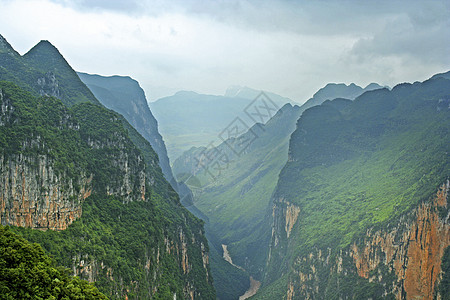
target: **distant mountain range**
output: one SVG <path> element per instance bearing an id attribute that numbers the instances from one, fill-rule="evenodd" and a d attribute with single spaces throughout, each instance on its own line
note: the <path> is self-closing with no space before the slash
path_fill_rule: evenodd
<path id="1" fill-rule="evenodd" d="M 245 110 L 262 92 L 246 88 L 237 89 L 229 89 L 224 96 L 208 95 L 185 91 L 181 91 L 172 96 L 159 99 L 149 104 L 159 124 L 160 131 L 166 142 L 169 157 L 172 162 L 185 151 L 194 146 L 205 146 L 211 143 L 218 145 L 221 141 L 219 136 L 236 118 L 240 118 L 248 128 L 256 122 L 246 114 Z M 270 104 L 274 109 L 271 116 L 286 103 L 292 100 L 270 93 L 265 94 L 271 100 Z"/>
<path id="2" fill-rule="evenodd" d="M 372 83 L 363 88 L 353 83 L 347 85 L 342 83 L 338 84 L 334 83 L 329 83 L 324 87 L 320 89 L 314 94 L 312 98 L 309 99 L 301 106 L 305 109 L 309 108 L 313 106 L 319 105 L 326 100 L 332 100 L 336 98 L 344 98 L 352 100 L 367 91 L 379 89 L 383 87 L 376 83 Z"/>
<path id="3" fill-rule="evenodd" d="M 263 96 L 261 96 L 262 91 L 255 90 L 247 87 L 234 86 L 227 89 L 224 96 L 208 95 L 185 91 L 181 91 L 172 96 L 159 99 L 149 104 L 160 125 L 160 131 L 166 141 L 169 158 L 173 162 L 185 151 L 193 147 L 208 146 L 211 142 L 216 146 L 222 142 L 220 135 L 238 117 L 248 129 L 257 122 L 266 122 L 279 109 L 286 103 L 297 104 L 290 99 L 270 92 L 265 91 Z M 332 97 L 340 97 L 353 99 L 366 91 L 382 87 L 374 83 L 369 85 L 364 89 L 354 84 L 347 85 L 343 84 L 329 84 L 320 90 L 303 105 L 304 109 L 318 104 Z M 245 110 L 253 108 L 254 100 L 263 97 L 273 109 L 265 120 L 250 117 Z M 264 112 L 264 107 L 260 109 Z"/>

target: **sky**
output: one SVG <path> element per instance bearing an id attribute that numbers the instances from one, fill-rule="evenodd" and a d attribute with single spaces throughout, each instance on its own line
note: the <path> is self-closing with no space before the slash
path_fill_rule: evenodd
<path id="1" fill-rule="evenodd" d="M 391 86 L 403 82 L 422 81 L 437 73 L 450 70 L 450 1 L 357 1 L 304 1 L 282 0 L 278 1 L 222 0 L 215 1 L 187 0 L 166 1 L 152 0 L 0 0 L 0 33 L 20 54 L 24 54 L 41 40 L 48 40 L 57 47 L 72 67 L 77 71 L 103 75 L 126 75 L 138 80 L 151 101 L 170 95 L 179 90 L 191 90 L 201 93 L 221 95 L 229 86 L 238 85 L 274 92 L 300 103 L 306 101 L 320 88 L 330 82 L 349 84 L 353 82 L 363 87 L 372 82 Z"/>

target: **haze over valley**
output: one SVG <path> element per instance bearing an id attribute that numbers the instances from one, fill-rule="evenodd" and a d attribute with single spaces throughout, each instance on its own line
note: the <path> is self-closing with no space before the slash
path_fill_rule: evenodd
<path id="1" fill-rule="evenodd" d="M 270 299 L 450 299 L 450 55 L 450 6 L 448 1 L 383 1 L 370 3 L 355 1 L 152 1 L 0 0 L 0 289 L 1 299 Z"/>

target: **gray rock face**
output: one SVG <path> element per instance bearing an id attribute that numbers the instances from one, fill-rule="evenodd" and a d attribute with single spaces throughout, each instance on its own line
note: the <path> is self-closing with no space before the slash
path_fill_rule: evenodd
<path id="1" fill-rule="evenodd" d="M 7 157 L 0 155 L 0 186 L 4 187 L 0 191 L 0 221 L 2 225 L 9 225 L 42 229 L 63 230 L 82 214 L 82 201 L 90 195 L 92 190 L 92 177 L 82 173 L 76 182 L 66 176 L 55 172 L 54 161 L 45 155 L 33 156 L 27 156 L 20 154 Z"/>
<path id="2" fill-rule="evenodd" d="M 37 84 L 39 87 L 39 94 L 42 96 L 52 96 L 58 98 L 60 98 L 60 93 L 58 80 L 56 78 L 55 74 L 52 72 L 47 72 L 44 76 L 37 79 Z"/>

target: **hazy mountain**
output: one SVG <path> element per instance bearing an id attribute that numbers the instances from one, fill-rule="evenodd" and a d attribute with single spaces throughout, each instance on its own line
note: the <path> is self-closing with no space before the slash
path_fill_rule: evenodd
<path id="1" fill-rule="evenodd" d="M 185 151 L 194 146 L 206 146 L 211 143 L 217 145 L 222 142 L 220 136 L 226 129 L 236 118 L 240 118 L 248 129 L 259 120 L 252 115 L 250 110 L 254 108 L 254 90 L 246 89 L 246 94 L 249 98 L 242 98 L 238 95 L 226 96 L 219 96 L 199 94 L 194 92 L 183 91 L 179 92 L 172 96 L 163 98 L 151 103 L 150 107 L 159 123 L 160 131 L 166 142 L 169 158 L 173 161 Z M 274 94 L 262 95 L 262 99 L 272 108 L 270 117 L 273 116 L 278 109 L 290 100 L 279 96 L 275 97 Z"/>
<path id="2" fill-rule="evenodd" d="M 262 91 L 260 90 L 253 89 L 248 87 L 236 86 L 230 86 L 226 91 L 224 95 L 226 97 L 240 98 L 252 100 L 256 99 Z M 287 103 L 294 104 L 295 104 L 295 102 L 287 97 L 283 97 L 274 93 L 269 92 L 267 91 L 263 91 L 266 95 L 280 107 Z"/>
<path id="3" fill-rule="evenodd" d="M 313 106 L 319 105 L 326 100 L 332 100 L 336 98 L 344 98 L 352 100 L 367 91 L 384 88 L 376 83 L 372 83 L 367 86 L 363 88 L 353 83 L 349 85 L 342 83 L 337 84 L 335 83 L 329 83 L 314 94 L 312 98 L 308 99 L 303 105 L 304 110 Z"/>
<path id="4" fill-rule="evenodd" d="M 99 290 L 112 299 L 130 299 L 159 298 L 166 299 L 195 297 L 214 300 L 215 295 L 209 270 L 207 241 L 203 233 L 203 223 L 181 206 L 178 196 L 165 179 L 160 168 L 157 155 L 149 143 L 119 114 L 102 106 L 50 42 L 41 42 L 23 57 L 17 54 L 2 37 L 0 56 L 0 80 L 0 91 L 0 162 L 0 222 L 30 241 L 39 243 L 59 264 L 69 268 L 73 274 L 95 282 Z"/>

